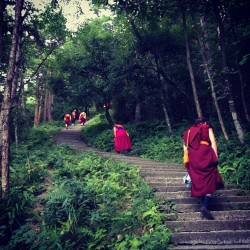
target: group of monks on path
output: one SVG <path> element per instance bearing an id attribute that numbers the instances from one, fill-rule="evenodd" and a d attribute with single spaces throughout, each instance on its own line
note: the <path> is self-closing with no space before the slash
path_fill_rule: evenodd
<path id="1" fill-rule="evenodd" d="M 191 196 L 193 197 L 200 198 L 202 202 L 201 211 L 202 218 L 210 220 L 214 219 L 209 210 L 210 200 L 215 191 L 224 188 L 224 184 L 217 167 L 218 165 L 218 159 L 217 146 L 213 127 L 208 123 L 204 117 L 198 117 L 193 125 L 187 129 L 185 131 L 182 136 L 184 149 L 188 150 L 188 156 L 189 160 L 187 165 L 185 166 L 192 182 L 191 189 Z M 113 125 L 114 139 L 114 150 L 118 153 L 127 155 L 132 150 L 132 146 L 129 134 L 123 126 L 117 122 Z M 74 110 L 71 115 L 65 114 L 64 120 L 67 128 L 71 123 L 73 126 L 77 116 L 76 110 Z M 86 113 L 82 112 L 79 116 L 79 122 L 82 126 L 86 121 Z"/>
<path id="2" fill-rule="evenodd" d="M 132 149 L 132 145 L 129 134 L 128 133 L 123 126 L 117 123 L 115 123 L 113 127 L 114 135 L 114 149 L 117 153 L 121 153 L 127 155 Z M 81 112 L 79 116 L 79 118 L 78 115 L 77 109 L 75 109 L 70 113 L 72 114 L 68 114 L 68 113 L 64 115 L 64 121 L 66 129 L 68 129 L 69 126 L 74 126 L 77 119 L 77 116 L 78 118 L 78 122 L 83 126 L 86 122 L 86 112 Z"/>
<path id="3" fill-rule="evenodd" d="M 78 122 L 83 126 L 86 122 L 86 112 L 81 112 L 79 116 L 78 115 L 78 113 L 76 109 L 75 109 L 70 113 L 72 114 L 68 114 L 68 113 L 64 115 L 64 122 L 67 130 L 70 125 L 73 126 L 74 126 L 77 119 L 78 118 Z"/>

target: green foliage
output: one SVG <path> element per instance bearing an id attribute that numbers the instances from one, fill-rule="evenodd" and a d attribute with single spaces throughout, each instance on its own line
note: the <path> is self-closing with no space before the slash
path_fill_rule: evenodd
<path id="1" fill-rule="evenodd" d="M 218 139 L 219 155 L 220 164 L 219 165 L 221 174 L 225 180 L 229 183 L 238 185 L 246 189 L 250 190 L 250 155 L 249 138 L 249 134 L 246 138 L 246 144 L 242 146 L 239 143 L 235 134 L 230 141 L 226 142 L 221 137 Z"/>
<path id="2" fill-rule="evenodd" d="M 61 9 L 58 9 L 51 6 L 47 5 L 44 11 L 45 12 L 40 13 L 39 18 L 40 19 L 36 20 L 36 25 L 39 27 L 40 35 L 44 40 L 53 40 L 59 43 L 63 43 L 62 42 L 65 38 L 67 33 L 66 28 L 66 18 L 64 17 Z"/>
<path id="3" fill-rule="evenodd" d="M 26 144 L 29 149 L 36 147 L 44 146 L 44 144 L 51 145 L 53 141 L 53 137 L 60 129 L 59 125 L 62 124 L 59 122 L 49 122 L 47 123 L 42 125 L 36 128 L 31 128 L 27 136 L 27 142 Z"/>
<path id="4" fill-rule="evenodd" d="M 171 135 L 168 135 L 167 128 L 162 122 L 158 121 L 153 121 L 149 122 L 142 122 L 138 124 L 127 124 L 126 128 L 129 133 L 133 143 L 133 149 L 132 154 L 135 155 L 140 156 L 144 158 L 148 158 L 166 162 L 177 163 L 182 163 L 182 145 L 181 134 L 184 130 L 183 126 L 175 133 Z M 108 126 L 107 122 L 98 120 L 98 122 L 93 122 L 84 127 L 83 132 L 84 139 L 91 145 L 100 149 L 108 151 L 113 151 L 113 132 Z"/>
<path id="5" fill-rule="evenodd" d="M 86 143 L 93 146 L 101 149 L 107 151 L 112 151 L 113 149 L 113 139 L 114 141 L 113 131 L 110 127 L 105 118 L 103 115 L 98 115 L 93 118 L 89 124 L 89 126 L 84 126 L 83 129 L 83 136 Z"/>
<path id="6" fill-rule="evenodd" d="M 0 241 L 6 243 L 6 242 L 15 230 L 19 230 L 20 225 L 29 220 L 30 212 L 33 207 L 36 195 L 40 194 L 44 189 L 42 185 L 46 174 L 46 157 L 53 148 L 52 140 L 47 140 L 52 137 L 58 129 L 57 123 L 51 123 L 31 130 L 28 137 L 29 139 L 19 144 L 17 148 L 14 144 L 11 148 L 10 178 L 10 193 L 7 200 L 0 200 L 0 225 L 5 225 L 0 227 Z"/>
<path id="7" fill-rule="evenodd" d="M 3 242 L 8 240 L 13 231 L 17 230 L 21 224 L 25 222 L 28 217 L 28 214 L 31 210 L 33 206 L 34 197 L 30 195 L 29 191 L 26 191 L 24 187 L 20 186 L 11 188 L 8 198 L 4 200 L 0 199 L 0 234 L 0 242 L 3 241 Z"/>
<path id="8" fill-rule="evenodd" d="M 126 128 L 129 132 L 132 142 L 133 149 L 131 153 L 143 158 L 147 158 L 169 163 L 182 164 L 183 150 L 181 136 L 185 129 L 190 125 L 187 121 L 183 121 L 183 123 L 175 124 L 173 128 L 174 132 L 170 135 L 168 134 L 166 125 L 159 121 L 151 121 L 149 122 L 143 122 L 136 124 L 126 124 Z M 245 189 L 250 189 L 250 164 L 249 159 L 250 159 L 249 136 L 245 131 L 246 142 L 244 146 L 240 145 L 236 135 L 232 134 L 229 142 L 224 139 L 222 135 L 218 136 L 217 140 L 219 156 L 219 168 L 225 182 L 228 183 L 238 185 Z M 88 142 L 89 144 L 104 150 L 109 151 L 113 148 L 111 133 L 108 128 L 104 125 L 105 121 L 100 121 L 99 119 L 98 124 L 94 123 L 86 126 L 83 131 L 84 137 L 88 138 Z M 219 130 L 219 125 L 215 123 L 215 132 Z"/>
<path id="9" fill-rule="evenodd" d="M 41 232 L 34 236 L 29 226 L 24 226 L 15 232 L 9 244 L 7 246 L 9 250 L 21 245 L 33 249 L 37 247 L 38 241 L 43 249 L 71 249 L 75 248 L 90 249 L 114 248 L 121 249 L 125 244 L 130 249 L 137 247 L 136 249 L 164 249 L 170 237 L 170 233 L 163 225 L 163 216 L 158 210 L 158 203 L 150 189 L 144 181 L 139 176 L 134 167 L 121 163 L 117 163 L 108 159 L 104 159 L 93 154 L 86 154 L 74 155 L 72 151 L 65 155 L 61 155 L 63 151 L 61 146 L 59 151 L 65 165 L 62 167 L 53 165 L 53 170 L 54 187 L 43 200 L 44 208 L 42 213 L 38 218 Z M 58 153 L 56 148 L 53 154 Z M 66 177 L 65 172 L 70 173 Z"/>
<path id="10" fill-rule="evenodd" d="M 58 146 L 52 146 L 51 141 L 45 140 L 46 136 L 51 138 L 55 131 L 53 125 L 32 129 L 28 141 L 12 152 L 12 167 L 11 178 L 17 187 L 12 189 L 14 194 L 9 197 L 8 205 L 1 201 L 0 206 L 1 210 L 0 223 L 7 226 L 0 227 L 0 236 L 3 242 L 2 249 L 81 249 L 123 249 L 124 245 L 128 249 L 166 249 L 171 233 L 164 225 L 164 215 L 159 212 L 159 204 L 150 188 L 138 174 L 137 170 L 133 166 L 122 163 L 118 163 L 110 159 L 104 159 L 92 153 L 78 154 L 66 145 Z M 41 185 L 46 179 L 49 172 L 53 183 L 48 190 L 44 190 Z M 38 202 L 42 207 L 41 211 L 31 213 L 32 206 Z M 102 116 L 96 120 L 103 121 Z"/>

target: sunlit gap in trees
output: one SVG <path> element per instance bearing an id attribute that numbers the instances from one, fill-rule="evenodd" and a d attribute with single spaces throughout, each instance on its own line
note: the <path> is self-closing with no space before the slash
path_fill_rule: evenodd
<path id="1" fill-rule="evenodd" d="M 105 9 L 98 9 L 98 10 L 93 8 L 92 1 L 84 0 L 85 1 L 69 0 L 67 1 L 63 0 L 59 0 L 59 5 L 62 10 L 63 14 L 67 20 L 67 24 L 66 25 L 67 29 L 73 32 L 76 31 L 79 26 L 80 25 L 88 21 L 88 20 L 102 16 L 109 16 L 113 15 L 111 11 L 106 6 Z M 52 1 L 48 0 L 33 0 L 33 5 L 34 3 L 35 7 L 41 10 Z M 115 4 L 113 0 L 112 1 L 108 1 L 110 5 Z"/>

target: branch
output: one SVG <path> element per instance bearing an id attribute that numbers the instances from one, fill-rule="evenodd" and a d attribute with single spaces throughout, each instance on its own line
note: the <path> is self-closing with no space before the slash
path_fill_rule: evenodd
<path id="1" fill-rule="evenodd" d="M 26 82 L 27 84 L 30 80 L 31 82 L 31 80 L 37 73 L 43 64 L 47 59 L 53 52 L 57 47 L 54 48 L 53 47 L 41 62 L 38 66 L 36 70 L 34 72 L 29 78 Z"/>

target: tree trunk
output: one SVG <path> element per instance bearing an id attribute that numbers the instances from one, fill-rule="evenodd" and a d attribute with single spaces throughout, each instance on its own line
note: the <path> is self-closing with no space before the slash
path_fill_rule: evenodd
<path id="1" fill-rule="evenodd" d="M 111 128 L 113 127 L 113 123 L 114 124 L 110 114 L 109 111 L 110 108 L 108 104 L 105 108 L 105 115 L 108 122 Z"/>
<path id="2" fill-rule="evenodd" d="M 241 92 L 242 102 L 244 110 L 244 112 L 246 119 L 248 122 L 249 124 L 250 122 L 250 117 L 246 102 L 245 91 L 244 92 L 246 84 L 243 80 L 243 79 L 240 68 L 239 69 L 239 65 L 238 67 L 239 76 L 240 82 Z"/>
<path id="3" fill-rule="evenodd" d="M 140 122 L 141 120 L 141 103 L 139 99 L 138 97 L 135 110 L 135 122 Z"/>
<path id="4" fill-rule="evenodd" d="M 20 88 L 20 96 L 22 111 L 24 112 L 23 114 L 25 113 L 26 107 L 25 93 L 24 88 L 25 83 L 23 79 L 22 80 Z"/>
<path id="5" fill-rule="evenodd" d="M 18 141 L 19 143 L 18 138 L 18 126 L 19 128 L 18 124 L 19 110 L 17 106 L 15 110 L 14 126 L 15 141 L 16 149 L 18 146 Z"/>
<path id="6" fill-rule="evenodd" d="M 0 3 L 0 65 L 3 61 L 4 51 L 3 47 L 3 43 L 4 29 L 4 13 L 6 6 L 5 0 L 1 0 Z"/>
<path id="7" fill-rule="evenodd" d="M 193 14 L 193 10 L 191 10 L 191 15 L 195 31 L 196 31 L 198 42 L 200 46 L 201 50 L 201 55 L 204 67 L 208 80 L 210 84 L 211 92 L 213 101 L 217 114 L 221 129 L 226 140 L 229 140 L 226 129 L 224 123 L 219 106 L 216 95 L 215 86 L 213 78 L 213 71 L 211 61 L 211 54 L 210 47 L 207 40 L 207 35 L 205 17 L 201 18 L 201 25 L 203 29 L 203 33 L 204 33 L 203 39 L 201 38 L 202 36 L 197 25 Z M 203 41 L 205 41 L 205 45 Z"/>
<path id="8" fill-rule="evenodd" d="M 164 113 L 165 119 L 168 129 L 169 134 L 170 134 L 172 133 L 172 129 L 169 116 L 167 110 L 165 102 L 164 93 L 163 95 L 163 91 L 162 89 L 161 94 L 162 106 Z"/>
<path id="9" fill-rule="evenodd" d="M 165 97 L 166 95 L 165 94 L 167 91 L 167 86 L 163 84 L 161 79 L 161 75 L 159 71 L 157 71 L 157 77 L 159 84 L 161 87 L 161 98 L 162 106 L 165 118 L 165 119 L 168 129 L 169 134 L 173 133 L 172 132 L 172 129 L 169 116 L 168 111 L 166 106 Z M 159 65 L 158 59 L 155 57 L 156 66 L 157 65 Z"/>
<path id="10" fill-rule="evenodd" d="M 37 73 L 36 78 L 36 86 L 35 101 L 35 105 L 34 120 L 34 127 L 40 126 L 39 125 L 40 121 L 39 116 L 39 108 L 40 104 L 39 106 L 40 96 L 40 84 L 39 73 Z"/>
<path id="11" fill-rule="evenodd" d="M 50 90 L 48 90 L 48 103 L 47 107 L 48 121 L 53 121 L 53 110 L 54 100 L 54 96 L 52 95 Z"/>
<path id="12" fill-rule="evenodd" d="M 192 65 L 190 51 L 189 43 L 188 38 L 186 23 L 186 17 L 185 10 L 183 6 L 180 6 L 182 16 L 183 26 L 183 30 L 185 42 L 186 52 L 187 57 L 187 61 L 190 77 L 193 94 L 196 110 L 198 116 L 200 117 L 202 116 L 202 112 L 199 101 L 197 92 L 195 79 Z"/>
<path id="13" fill-rule="evenodd" d="M 2 161 L 1 159 L 2 167 L 2 198 L 6 198 L 9 192 L 10 185 L 9 184 L 9 171 L 10 149 L 10 121 L 11 103 L 12 99 L 11 97 L 12 89 L 12 85 L 15 78 L 15 65 L 16 61 L 19 37 L 20 33 L 21 22 L 22 16 L 21 18 L 21 13 L 23 6 L 24 0 L 16 0 L 15 11 L 15 20 L 13 32 L 12 37 L 12 42 L 9 59 L 9 63 L 8 67 L 7 76 L 4 83 L 4 96 L 2 106 L 2 144 L 3 142 L 2 151 Z"/>
<path id="14" fill-rule="evenodd" d="M 44 108 L 44 100 L 45 96 L 44 89 L 45 88 L 44 84 L 40 84 L 40 91 L 39 89 L 40 93 L 39 104 L 38 113 L 38 117 L 39 125 L 41 120 L 42 114 L 42 113 L 44 109 L 43 106 Z"/>
<path id="15" fill-rule="evenodd" d="M 97 108 L 96 103 L 97 102 L 93 101 L 93 112 L 96 113 L 97 112 Z"/>
<path id="16" fill-rule="evenodd" d="M 12 109 L 15 113 L 14 118 L 14 131 L 16 148 L 18 145 L 18 130 L 19 124 L 18 120 L 19 114 L 19 109 L 20 93 L 21 89 L 20 88 L 22 87 L 20 82 L 20 87 L 18 93 L 17 91 L 18 85 L 18 81 L 20 76 L 21 70 L 21 33 L 19 36 L 19 39 L 17 51 L 15 69 L 15 76 L 13 80 L 11 92 L 11 99 Z"/>
<path id="17" fill-rule="evenodd" d="M 44 114 L 43 121 L 45 124 L 47 120 L 48 101 L 48 97 L 49 93 L 47 84 L 45 84 L 45 93 L 44 102 L 44 106 L 43 108 L 44 112 L 43 116 Z"/>
<path id="18" fill-rule="evenodd" d="M 15 61 L 15 70 L 14 77 L 12 82 L 11 95 L 11 103 L 14 104 L 18 104 L 17 95 L 18 80 L 19 80 L 21 69 L 21 45 L 22 41 L 21 32 L 23 31 L 19 30 L 19 36 L 17 44 L 16 58 Z"/>
<path id="19" fill-rule="evenodd" d="M 221 50 L 222 60 L 222 70 L 224 86 L 224 91 L 227 96 L 229 106 L 231 114 L 239 140 L 241 144 L 244 144 L 244 133 L 238 118 L 238 116 L 235 105 L 233 97 L 232 89 L 231 88 L 229 79 L 226 52 L 226 45 L 225 38 L 224 25 L 221 17 L 220 14 L 218 3 L 216 0 L 213 0 L 213 5 L 215 13 L 219 28 L 219 34 Z"/>
<path id="20" fill-rule="evenodd" d="M 246 119 L 249 124 L 250 122 L 250 118 L 249 111 L 247 106 L 246 97 L 245 89 L 246 85 L 246 81 L 244 79 L 242 75 L 241 68 L 239 60 L 237 53 L 234 54 L 236 54 L 235 58 L 236 64 L 236 66 L 238 73 L 240 84 L 241 95 L 243 108 L 244 110 L 244 114 Z M 233 29 L 233 33 L 235 37 L 236 41 L 240 41 L 239 40 L 237 33 L 238 33 L 236 28 L 235 25 L 232 25 Z"/>

